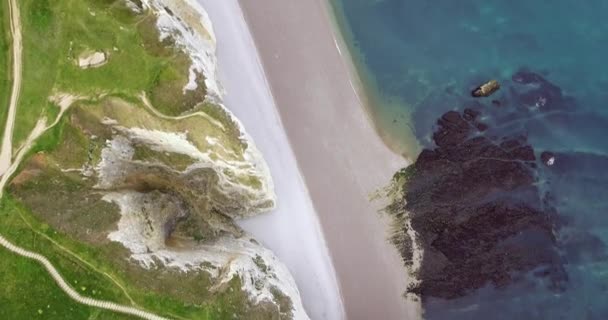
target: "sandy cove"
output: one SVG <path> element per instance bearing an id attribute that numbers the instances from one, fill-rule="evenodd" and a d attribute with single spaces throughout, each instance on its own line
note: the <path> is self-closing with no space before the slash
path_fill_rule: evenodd
<path id="1" fill-rule="evenodd" d="M 391 151 L 378 136 L 353 85 L 354 76 L 348 55 L 343 55 L 339 47 L 340 36 L 334 28 L 328 0 L 240 0 L 241 6 L 257 47 L 279 113 L 319 218 L 336 272 L 347 319 L 381 319 L 390 320 L 416 319 L 420 317 L 420 304 L 403 298 L 407 283 L 406 274 L 396 250 L 387 240 L 387 224 L 377 215 L 378 204 L 369 202 L 370 193 L 387 184 L 394 173 L 406 165 L 406 161 Z"/>

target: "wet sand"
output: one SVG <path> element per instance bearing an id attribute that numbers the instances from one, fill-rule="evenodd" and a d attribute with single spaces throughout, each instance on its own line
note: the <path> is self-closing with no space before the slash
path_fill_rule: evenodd
<path id="1" fill-rule="evenodd" d="M 401 297 L 407 286 L 406 274 L 396 250 L 387 240 L 386 224 L 376 212 L 381 204 L 369 202 L 370 194 L 390 181 L 391 176 L 407 163 L 403 158 L 391 152 L 376 133 L 352 82 L 349 56 L 340 52 L 338 34 L 334 29 L 327 3 L 323 0 L 241 0 L 240 3 L 256 44 L 279 114 L 318 215 L 336 272 L 347 319 L 372 319 L 399 320 L 420 318 L 420 304 Z"/>

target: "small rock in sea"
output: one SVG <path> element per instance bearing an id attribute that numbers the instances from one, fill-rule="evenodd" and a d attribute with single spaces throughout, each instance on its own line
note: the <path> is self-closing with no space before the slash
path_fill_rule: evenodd
<path id="1" fill-rule="evenodd" d="M 555 156 L 553 153 L 545 151 L 541 155 L 541 160 L 545 165 L 550 166 L 554 165 L 555 163 Z"/>
<path id="2" fill-rule="evenodd" d="M 471 94 L 474 97 L 487 97 L 491 95 L 500 89 L 500 87 L 499 83 L 495 80 L 490 80 L 472 91 Z"/>
<path id="3" fill-rule="evenodd" d="M 480 114 L 480 112 L 470 108 L 465 108 L 463 114 L 463 118 L 468 121 L 472 121 L 476 119 Z"/>
<path id="4" fill-rule="evenodd" d="M 484 123 L 476 123 L 475 126 L 480 132 L 486 131 L 488 129 L 488 125 Z"/>
<path id="5" fill-rule="evenodd" d="M 494 106 L 501 106 L 501 102 L 498 100 L 493 100 L 491 101 Z"/>

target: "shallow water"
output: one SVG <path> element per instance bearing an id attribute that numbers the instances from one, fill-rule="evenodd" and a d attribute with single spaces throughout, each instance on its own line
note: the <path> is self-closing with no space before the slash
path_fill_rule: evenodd
<path id="1" fill-rule="evenodd" d="M 578 99 L 586 100 L 581 106 L 606 113 L 599 102 L 605 101 L 608 96 L 608 70 L 605 59 L 608 52 L 608 24 L 604 22 L 608 16 L 608 2 L 600 0 L 586 1 L 584 5 L 568 0 L 546 1 L 499 1 L 477 0 L 452 1 L 354 0 L 331 0 L 346 32 L 346 37 L 368 79 L 377 85 L 377 93 L 383 101 L 374 107 L 389 122 L 382 125 L 384 130 L 391 130 L 393 118 L 401 122 L 400 115 L 421 108 L 428 97 L 451 93 L 455 95 L 467 93 L 474 83 L 491 78 L 508 77 L 521 67 L 528 67 L 541 72 Z"/>
<path id="2" fill-rule="evenodd" d="M 608 32 L 608 1 L 592 0 L 581 3 L 567 0 L 499 1 L 464 0 L 460 1 L 386 0 L 331 0 L 362 75 L 376 101 L 372 106 L 379 128 L 396 140 L 406 141 L 408 135 L 414 135 L 422 147 L 433 148 L 432 133 L 436 128 L 436 121 L 444 112 L 472 107 L 480 111 L 482 121 L 491 127 L 483 135 L 498 137 L 524 135 L 538 156 L 544 151 L 555 152 L 555 166 L 540 166 L 536 176 L 536 184 L 549 205 L 557 209 L 561 226 L 555 230 L 561 262 L 568 275 L 566 289 L 560 292 L 548 289 L 542 280 L 530 274 L 530 281 L 519 281 L 499 290 L 490 285 L 453 300 L 426 299 L 424 305 L 426 319 L 607 319 L 608 315 L 608 257 L 605 246 L 608 242 L 608 147 Z M 489 79 L 497 79 L 503 86 L 492 98 L 472 99 L 469 91 Z M 545 80 L 525 84 L 513 74 L 522 69 L 533 72 Z"/>

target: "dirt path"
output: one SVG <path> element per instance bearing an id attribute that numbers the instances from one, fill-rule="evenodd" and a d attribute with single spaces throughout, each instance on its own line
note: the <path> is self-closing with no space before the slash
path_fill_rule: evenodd
<path id="1" fill-rule="evenodd" d="M 12 39 L 13 64 L 12 68 L 13 72 L 13 81 L 10 100 L 8 113 L 5 126 L 0 154 L 0 175 L 3 175 L 10 166 L 12 155 L 12 139 L 17 105 L 21 89 L 22 63 L 22 48 L 21 23 L 19 10 L 15 0 L 9 0 L 9 6 L 10 28 Z"/>
<path id="2" fill-rule="evenodd" d="M 140 98 L 146 108 L 152 112 L 154 116 L 162 119 L 169 120 L 180 120 L 185 119 L 196 116 L 199 116 L 204 118 L 215 125 L 219 127 L 223 130 L 226 130 L 225 126 L 219 121 L 210 116 L 206 113 L 202 112 L 194 112 L 183 115 L 175 116 L 169 116 L 164 114 L 159 111 L 153 106 L 144 92 L 140 93 Z"/>

